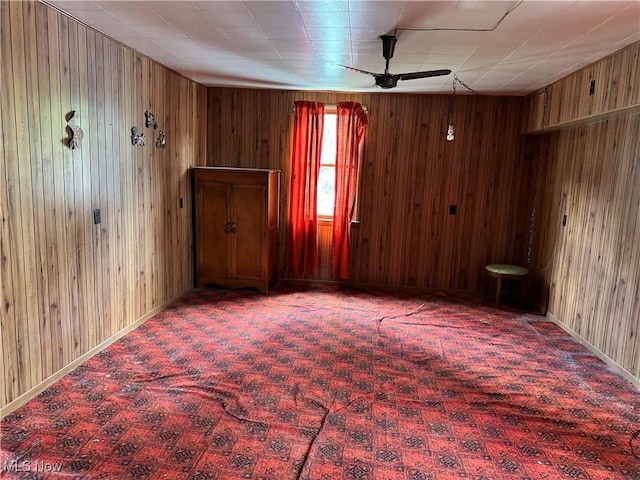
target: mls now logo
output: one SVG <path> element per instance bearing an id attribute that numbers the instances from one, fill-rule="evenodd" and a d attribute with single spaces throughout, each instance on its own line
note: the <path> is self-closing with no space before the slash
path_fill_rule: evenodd
<path id="1" fill-rule="evenodd" d="M 20 460 L 16 460 L 8 461 L 4 460 L 2 464 L 2 471 L 7 472 L 40 472 L 47 473 L 60 472 L 62 469 L 62 463 L 52 463 L 35 460 L 36 461 Z"/>

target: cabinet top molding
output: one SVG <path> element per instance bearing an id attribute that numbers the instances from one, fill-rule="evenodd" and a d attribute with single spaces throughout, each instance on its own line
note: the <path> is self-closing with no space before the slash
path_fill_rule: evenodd
<path id="1" fill-rule="evenodd" d="M 248 172 L 280 172 L 280 169 L 263 169 L 251 168 L 229 167 L 216 167 L 200 166 L 195 167 L 191 167 L 195 170 L 202 170 L 223 171 L 227 171 Z"/>

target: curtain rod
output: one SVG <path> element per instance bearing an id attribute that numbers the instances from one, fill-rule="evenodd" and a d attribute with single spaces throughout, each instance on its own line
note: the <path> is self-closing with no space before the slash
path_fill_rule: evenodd
<path id="1" fill-rule="evenodd" d="M 325 104 L 325 108 L 334 109 L 336 109 L 338 105 L 334 104 Z M 361 105 L 362 108 L 364 112 L 368 114 L 368 107 L 365 105 Z M 295 112 L 295 107 L 293 107 L 291 111 L 294 112 Z"/>

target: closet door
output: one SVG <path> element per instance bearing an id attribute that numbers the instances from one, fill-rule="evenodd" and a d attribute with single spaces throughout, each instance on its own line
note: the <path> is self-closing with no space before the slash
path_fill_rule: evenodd
<path id="1" fill-rule="evenodd" d="M 235 223 L 235 231 L 232 235 L 234 252 L 231 257 L 234 259 L 232 276 L 238 278 L 259 280 L 266 279 L 266 265 L 267 261 L 266 254 L 267 239 L 266 208 L 266 183 L 259 184 L 251 183 L 239 183 L 233 186 L 232 218 Z"/>
<path id="2" fill-rule="evenodd" d="M 212 181 L 199 181 L 196 185 L 196 238 L 197 272 L 198 286 L 202 286 L 214 278 L 227 278 L 231 275 L 230 260 L 231 256 L 230 227 L 230 221 L 231 189 L 229 184 Z"/>

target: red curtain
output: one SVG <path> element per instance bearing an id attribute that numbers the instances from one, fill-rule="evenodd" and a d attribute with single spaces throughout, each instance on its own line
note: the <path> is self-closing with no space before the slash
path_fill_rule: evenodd
<path id="1" fill-rule="evenodd" d="M 350 265 L 349 246 L 350 224 L 353 217 L 355 202 L 359 161 L 359 146 L 364 134 L 365 127 L 368 123 L 366 115 L 361 105 L 355 102 L 339 102 L 337 106 L 337 120 L 335 200 L 333 222 L 332 259 L 332 272 L 334 277 L 341 280 L 348 280 L 350 276 L 349 263 Z"/>
<path id="2" fill-rule="evenodd" d="M 319 102 L 295 101 L 295 111 L 290 198 L 288 233 L 288 267 L 295 274 L 304 274 L 313 275 L 317 274 L 318 268 L 317 223 L 317 182 L 319 173 L 323 133 L 324 111 L 324 104 Z"/>

